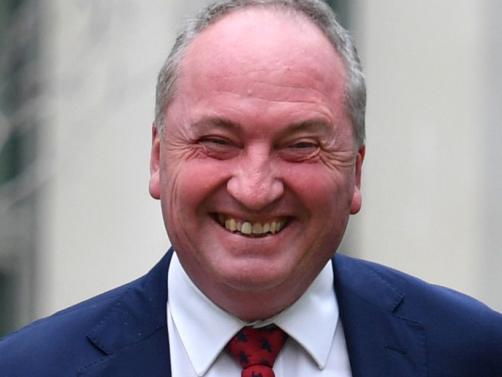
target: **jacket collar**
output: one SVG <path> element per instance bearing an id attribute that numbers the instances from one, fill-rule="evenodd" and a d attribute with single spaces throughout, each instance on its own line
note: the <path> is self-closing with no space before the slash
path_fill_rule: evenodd
<path id="1" fill-rule="evenodd" d="M 337 254 L 333 264 L 335 280 L 335 289 L 340 311 L 340 315 L 344 329 L 353 377 L 392 376 L 427 376 L 425 330 L 420 323 L 410 318 L 406 318 L 401 309 L 405 304 L 405 295 L 378 271 L 379 267 L 367 262 L 357 261 L 351 258 Z"/>

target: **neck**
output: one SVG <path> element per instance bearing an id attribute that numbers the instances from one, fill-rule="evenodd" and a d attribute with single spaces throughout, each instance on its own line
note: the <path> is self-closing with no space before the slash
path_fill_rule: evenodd
<path id="1" fill-rule="evenodd" d="M 224 310 L 245 322 L 251 322 L 270 318 L 278 314 L 290 306 L 303 295 L 312 282 L 314 278 L 297 282 L 293 285 L 289 282 L 285 282 L 280 286 L 269 289 L 256 291 L 237 289 L 228 286 L 216 287 L 205 285 L 203 290 L 199 285 L 199 289 L 214 303 Z"/>

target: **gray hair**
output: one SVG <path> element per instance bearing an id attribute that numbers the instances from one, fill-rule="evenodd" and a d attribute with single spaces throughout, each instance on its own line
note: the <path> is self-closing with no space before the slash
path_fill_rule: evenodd
<path id="1" fill-rule="evenodd" d="M 168 105 L 175 95 L 175 86 L 179 72 L 182 59 L 190 43 L 203 31 L 209 26 L 225 16 L 237 10 L 252 7 L 280 7 L 289 9 L 303 15 L 312 22 L 324 33 L 343 60 L 346 69 L 347 77 L 345 92 L 345 98 L 348 114 L 353 124 L 355 139 L 358 145 L 363 145 L 365 138 L 365 123 L 366 89 L 364 76 L 357 51 L 348 32 L 339 24 L 334 13 L 328 5 L 321 0 L 220 0 L 203 9 L 194 19 L 188 21 L 178 35 L 171 51 L 159 73 L 156 90 L 155 125 L 162 133 L 164 128 L 165 116 Z"/>

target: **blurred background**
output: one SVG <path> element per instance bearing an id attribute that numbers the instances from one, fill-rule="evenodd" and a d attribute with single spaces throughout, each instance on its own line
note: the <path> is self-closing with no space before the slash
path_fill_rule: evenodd
<path id="1" fill-rule="evenodd" d="M 1 0 L 0 5 L 0 334 L 142 275 L 161 257 L 168 246 L 158 203 L 148 196 L 148 162 L 156 76 L 184 18 L 207 2 L 198 0 L 41 0 Z M 471 295 L 502 311 L 502 125 L 502 23 L 502 2 L 495 0 L 421 0 L 331 0 L 342 23 L 352 31 L 362 59 L 368 83 L 367 152 L 363 175 L 364 201 L 362 212 L 353 218 L 341 249 L 346 253 L 382 263 Z"/>

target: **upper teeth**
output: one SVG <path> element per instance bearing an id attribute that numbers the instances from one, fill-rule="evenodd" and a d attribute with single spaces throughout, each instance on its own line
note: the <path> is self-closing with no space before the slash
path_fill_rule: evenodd
<path id="1" fill-rule="evenodd" d="M 239 220 L 232 218 L 226 218 L 221 215 L 220 214 L 219 219 L 221 224 L 228 230 L 232 232 L 239 232 L 245 235 L 263 235 L 268 233 L 275 234 L 285 227 L 286 220 L 275 220 L 268 222 L 262 223 L 258 222 L 254 222 Z"/>

